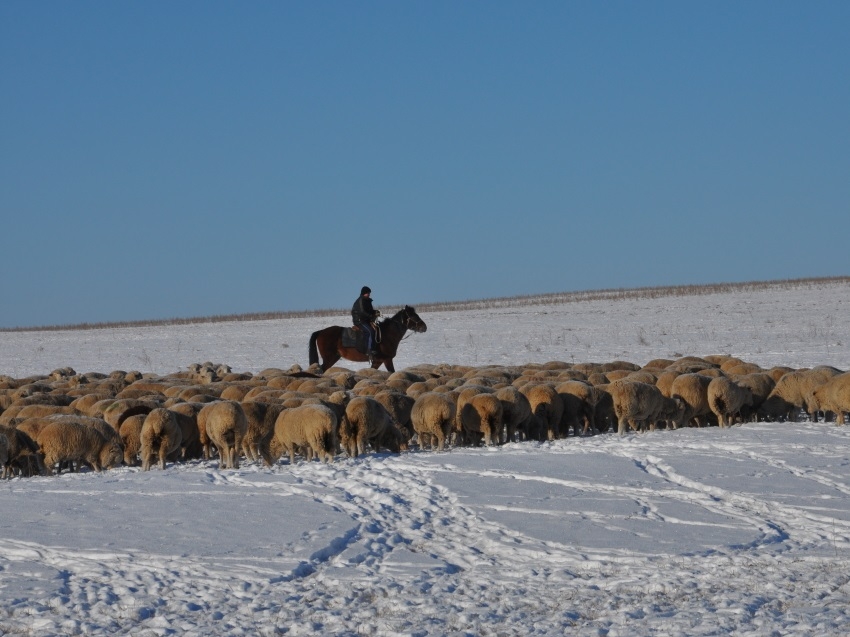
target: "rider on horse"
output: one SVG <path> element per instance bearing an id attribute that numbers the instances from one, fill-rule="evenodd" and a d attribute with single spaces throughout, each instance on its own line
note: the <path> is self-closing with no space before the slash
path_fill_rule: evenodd
<path id="1" fill-rule="evenodd" d="M 362 287 L 360 295 L 353 305 L 352 310 L 352 317 L 354 325 L 358 326 L 366 332 L 367 336 L 367 350 L 370 360 L 379 356 L 378 345 L 373 323 L 381 313 L 374 309 L 371 297 L 371 289 L 367 286 Z"/>

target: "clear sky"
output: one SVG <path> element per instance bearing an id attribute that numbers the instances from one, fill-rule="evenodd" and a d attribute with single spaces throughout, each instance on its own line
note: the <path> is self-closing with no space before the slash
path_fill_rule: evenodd
<path id="1" fill-rule="evenodd" d="M 349 307 L 364 284 L 372 286 L 376 307 L 589 289 L 842 275 L 850 274 L 850 2 L 438 2 L 42 2 L 5 0 L 0 5 L 0 327 L 113 321 Z"/>

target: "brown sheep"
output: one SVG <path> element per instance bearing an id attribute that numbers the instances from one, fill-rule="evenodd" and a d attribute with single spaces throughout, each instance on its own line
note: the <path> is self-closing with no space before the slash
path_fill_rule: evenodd
<path id="1" fill-rule="evenodd" d="M 411 421 L 411 414 L 415 399 L 413 396 L 394 390 L 387 390 L 376 393 L 374 398 L 383 405 L 392 416 L 394 421 L 406 435 L 406 441 L 413 437 L 414 434 Z"/>
<path id="2" fill-rule="evenodd" d="M 419 444 L 422 449 L 427 444 L 433 449 L 436 441 L 438 451 L 442 451 L 455 421 L 456 415 L 456 402 L 450 394 L 435 392 L 426 392 L 416 398 L 411 413 L 411 420 L 413 428 L 419 439 Z"/>
<path id="3" fill-rule="evenodd" d="M 289 451 L 290 464 L 294 464 L 295 452 L 299 449 L 305 449 L 310 460 L 314 454 L 322 461 L 332 462 L 337 448 L 337 418 L 333 411 L 325 405 L 317 404 L 307 404 L 290 409 L 284 409 L 279 415 L 275 424 L 275 432 L 270 446 L 273 455 L 279 451 Z"/>
<path id="4" fill-rule="evenodd" d="M 272 466 L 275 461 L 272 457 L 269 450 L 269 444 L 274 434 L 275 423 L 279 415 L 284 408 L 282 405 L 252 401 L 240 402 L 246 417 L 248 426 L 242 444 L 244 453 L 249 460 L 256 461 L 262 458 L 268 466 Z"/>
<path id="5" fill-rule="evenodd" d="M 713 378 L 699 373 L 685 373 L 676 377 L 671 386 L 671 398 L 678 398 L 684 402 L 685 409 L 680 420 L 674 424 L 674 429 L 694 421 L 699 427 L 709 424 L 713 417 L 708 400 L 708 386 Z"/>
<path id="6" fill-rule="evenodd" d="M 675 399 L 666 399 L 655 385 L 624 379 L 610 383 L 606 391 L 611 395 L 618 424 L 618 434 L 625 435 L 627 425 L 636 431 L 653 426 L 660 419 L 667 420 L 669 416 L 667 400 L 677 405 L 677 411 L 683 411 L 685 406 Z"/>
<path id="7" fill-rule="evenodd" d="M 810 398 L 814 406 L 821 410 L 833 412 L 836 416 L 836 424 L 845 424 L 845 416 L 850 410 L 850 371 L 833 377 L 823 384 L 814 389 Z"/>
<path id="8" fill-rule="evenodd" d="M 138 414 L 129 417 L 122 422 L 119 432 L 122 440 L 124 452 L 124 464 L 127 466 L 136 466 L 140 463 L 139 456 L 141 449 L 141 432 L 143 424 L 147 416 L 146 414 Z"/>
<path id="9" fill-rule="evenodd" d="M 673 382 L 681 373 L 676 371 L 664 370 L 658 374 L 655 384 L 665 397 L 671 397 L 671 390 Z"/>
<path id="10" fill-rule="evenodd" d="M 179 403 L 169 407 L 170 410 L 175 413 L 178 425 L 181 430 L 181 440 L 180 459 L 185 460 L 198 459 L 203 457 L 203 448 L 200 442 L 200 434 L 198 426 L 198 414 L 205 405 L 200 403 Z"/>
<path id="11" fill-rule="evenodd" d="M 246 417 L 240 403 L 233 401 L 220 401 L 206 404 L 199 412 L 197 420 L 199 432 L 199 438 L 204 450 L 204 458 L 208 460 L 211 456 L 211 445 L 215 445 L 218 450 L 220 459 L 220 468 L 229 469 L 239 469 L 239 453 L 242 447 L 242 439 L 246 434 L 248 425 Z"/>
<path id="12" fill-rule="evenodd" d="M 339 438 L 342 446 L 350 457 L 354 458 L 365 453 L 366 445 L 386 435 L 386 429 L 394 427 L 392 416 L 381 403 L 372 397 L 364 396 L 357 396 L 350 401 L 345 410 L 345 414 L 339 427 Z"/>
<path id="13" fill-rule="evenodd" d="M 735 382 L 739 385 L 746 387 L 751 391 L 753 400 L 751 406 L 744 406 L 741 410 L 741 416 L 744 421 L 752 421 L 761 406 L 774 388 L 776 383 L 768 373 L 764 372 L 757 373 L 734 377 Z"/>
<path id="14" fill-rule="evenodd" d="M 749 388 L 739 384 L 727 377 L 718 377 L 712 379 L 707 388 L 707 393 L 709 405 L 712 411 L 718 419 L 718 423 L 721 428 L 735 424 L 736 418 L 740 416 L 741 410 L 746 407 L 751 407 L 753 403 L 753 394 Z"/>
<path id="15" fill-rule="evenodd" d="M 0 433 L 0 466 L 2 466 L 5 472 L 5 467 L 9 460 L 9 448 L 10 446 L 8 438 L 4 433 Z"/>
<path id="16" fill-rule="evenodd" d="M 802 370 L 786 373 L 777 382 L 774 388 L 759 410 L 758 414 L 761 419 L 796 421 L 800 410 L 806 410 L 815 421 L 817 409 L 810 409 L 806 402 L 806 398 L 819 386 L 825 383 L 834 376 L 840 374 L 839 370 L 830 367 L 822 366 L 806 370 Z"/>
<path id="17" fill-rule="evenodd" d="M 531 409 L 529 401 L 521 391 L 514 386 L 499 388 L 494 394 L 499 399 L 502 404 L 506 438 L 506 442 L 514 442 L 517 434 L 521 429 L 525 434 L 525 428 L 529 419 L 531 418 Z"/>
<path id="18" fill-rule="evenodd" d="M 7 459 L 0 473 L 1 478 L 11 478 L 16 470 L 23 475 L 30 476 L 37 472 L 43 475 L 47 474 L 43 461 L 43 456 L 40 452 L 37 444 L 28 434 L 12 426 L 0 425 L 0 431 L 7 439 L 8 446 Z"/>
<path id="19" fill-rule="evenodd" d="M 467 440 L 462 421 L 462 415 L 467 404 L 477 395 L 483 393 L 493 393 L 495 390 L 487 386 L 474 384 L 466 384 L 458 388 L 456 404 L 456 416 L 452 431 L 461 444 L 466 444 Z"/>
<path id="20" fill-rule="evenodd" d="M 523 386 L 520 390 L 529 401 L 534 419 L 531 424 L 536 430 L 536 436 L 539 441 L 547 440 L 554 440 L 558 434 L 559 426 L 563 411 L 563 404 L 561 398 L 551 385 L 543 383 L 536 383 Z"/>
<path id="21" fill-rule="evenodd" d="M 590 432 L 593 427 L 596 395 L 591 385 L 583 381 L 571 380 L 560 384 L 554 388 L 559 395 L 563 404 L 562 418 L 560 424 L 560 435 L 566 437 L 571 427 L 575 436 L 584 435 Z"/>
<path id="22" fill-rule="evenodd" d="M 459 416 L 464 437 L 476 446 L 483 436 L 484 446 L 490 446 L 494 441 L 499 442 L 501 438 L 501 432 L 503 421 L 503 410 L 501 401 L 492 393 L 482 393 L 474 394 L 459 410 Z"/>
<path id="23" fill-rule="evenodd" d="M 43 457 L 46 474 L 51 475 L 56 464 L 64 462 L 86 462 L 97 472 L 123 464 L 123 451 L 120 444 L 108 439 L 95 428 L 72 420 L 52 422 L 42 429 L 36 442 Z"/>
<path id="24" fill-rule="evenodd" d="M 155 456 L 159 459 L 160 468 L 164 470 L 166 466 L 166 458 L 180 449 L 182 435 L 175 413 L 165 408 L 157 408 L 150 412 L 145 418 L 140 434 L 142 467 L 143 472 L 149 470 Z"/>
<path id="25" fill-rule="evenodd" d="M 597 433 L 607 433 L 611 428 L 617 424 L 617 418 L 614 410 L 614 406 L 612 397 L 608 390 L 609 384 L 593 385 L 593 390 L 595 395 L 594 416 L 594 427 Z"/>

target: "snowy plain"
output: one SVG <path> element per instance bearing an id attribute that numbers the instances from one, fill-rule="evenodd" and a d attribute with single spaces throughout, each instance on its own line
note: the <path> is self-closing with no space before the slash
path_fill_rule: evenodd
<path id="1" fill-rule="evenodd" d="M 370 455 L 354 460 L 341 456 L 331 465 L 282 460 L 272 469 L 245 462 L 239 470 L 219 470 L 217 461 L 198 461 L 143 473 L 136 468 L 11 480 L 0 483 L 0 635 L 646 635 L 844 635 L 850 633 L 850 428 L 827 423 L 799 422 L 598 436 L 477 448 Z M 850 283 L 844 280 L 722 293 L 421 313 L 429 330 L 401 342 L 396 370 L 422 363 L 475 365 L 626 360 L 641 364 L 656 358 L 729 353 L 764 367 L 829 365 L 850 370 Z M 331 317 L 78 331 L 0 333 L 0 373 L 19 378 L 69 365 L 79 372 L 129 370 L 166 374 L 199 362 L 227 363 L 237 372 L 306 364 L 309 333 L 348 319 Z"/>

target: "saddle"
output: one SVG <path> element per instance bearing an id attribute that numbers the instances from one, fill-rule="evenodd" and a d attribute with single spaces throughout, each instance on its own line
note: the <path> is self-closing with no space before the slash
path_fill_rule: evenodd
<path id="1" fill-rule="evenodd" d="M 343 327 L 341 338 L 341 343 L 343 347 L 352 347 L 362 354 L 367 354 L 367 348 L 368 336 L 360 326 Z M 374 324 L 376 333 L 376 340 L 379 344 L 381 340 L 380 332 L 380 328 L 378 324 Z"/>

